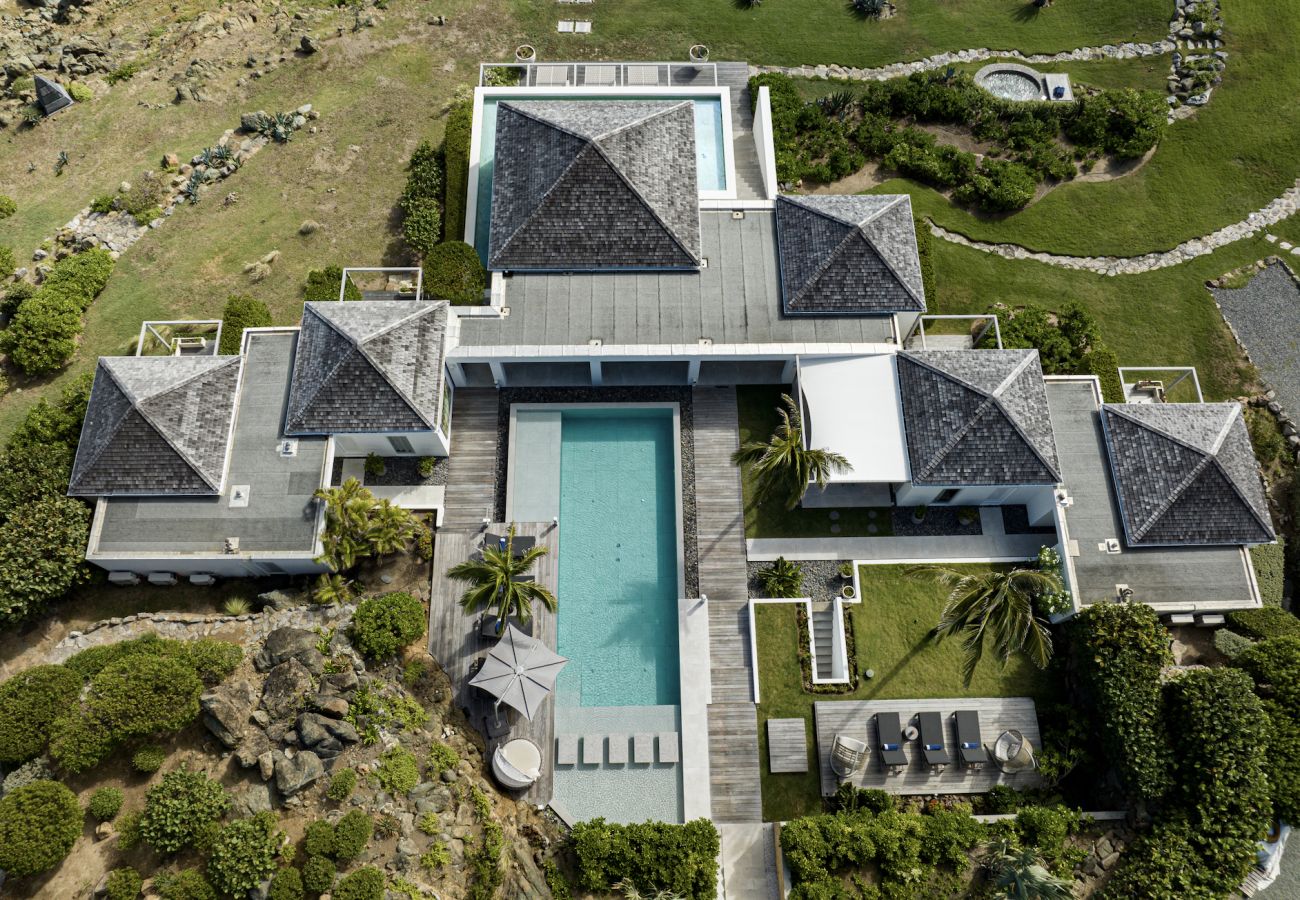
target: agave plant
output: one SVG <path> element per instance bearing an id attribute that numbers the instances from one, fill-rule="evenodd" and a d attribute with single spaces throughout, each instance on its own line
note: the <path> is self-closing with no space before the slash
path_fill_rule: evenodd
<path id="1" fill-rule="evenodd" d="M 251 612 L 251 605 L 247 599 L 240 597 L 232 597 L 225 600 L 222 607 L 223 613 L 228 616 L 235 616 L 246 615 Z"/>
<path id="2" fill-rule="evenodd" d="M 987 846 L 989 853 L 983 864 L 999 892 L 997 896 L 1013 900 L 1052 900 L 1072 897 L 1073 882 L 1055 876 L 1047 870 L 1033 848 L 1020 848 L 1008 839 L 1003 838 Z"/>
<path id="3" fill-rule="evenodd" d="M 771 565 L 760 570 L 758 577 L 769 597 L 776 599 L 798 598 L 802 593 L 803 571 L 801 566 L 782 557 L 778 557 Z"/>
<path id="4" fill-rule="evenodd" d="M 853 11 L 861 17 L 868 18 L 876 18 L 880 17 L 884 9 L 884 0 L 851 0 L 851 6 Z"/>
<path id="5" fill-rule="evenodd" d="M 842 119 L 851 109 L 856 99 L 854 93 L 848 90 L 838 90 L 820 98 L 817 105 L 829 116 Z"/>
<path id="6" fill-rule="evenodd" d="M 207 179 L 197 170 L 192 171 L 188 180 L 181 189 L 181 195 L 191 204 L 197 204 L 200 199 L 200 189 Z"/>

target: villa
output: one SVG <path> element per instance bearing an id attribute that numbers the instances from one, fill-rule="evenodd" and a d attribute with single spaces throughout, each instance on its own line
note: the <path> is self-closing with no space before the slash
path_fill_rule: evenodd
<path id="1" fill-rule="evenodd" d="M 318 573 L 322 514 L 313 493 L 363 469 L 362 457 L 445 457 L 445 485 L 415 485 L 387 496 L 438 517 L 431 595 L 431 650 L 493 750 L 513 739 L 531 740 L 543 759 L 523 795 L 569 819 L 761 822 L 757 652 L 747 563 L 776 559 L 872 564 L 1027 560 L 1043 546 L 1058 548 L 1071 609 L 1102 602 L 1147 602 L 1175 624 L 1221 625 L 1223 611 L 1262 605 L 1248 548 L 1276 539 L 1241 409 L 1236 403 L 1104 403 L 1096 377 L 1044 375 L 1037 350 L 1004 348 L 994 332 L 926 338 L 927 298 L 908 195 L 785 195 L 777 183 L 767 88 L 750 95 L 745 64 L 572 64 L 509 64 L 519 83 L 475 89 L 465 236 L 491 274 L 482 306 L 454 306 L 436 298 L 306 303 L 300 327 L 246 330 L 239 356 L 104 357 L 99 363 L 69 493 L 96 501 L 88 559 L 122 581 Z M 740 441 L 737 386 L 777 385 L 797 402 L 808 446 L 838 450 L 852 466 L 803 498 L 804 510 L 911 510 L 929 523 L 912 534 L 746 535 L 742 476 L 730 460 Z M 470 682 L 497 636 L 455 605 L 462 588 L 442 575 L 509 528 L 551 550 L 535 575 L 559 597 L 557 613 L 536 612 L 531 636 L 569 661 L 537 716 L 508 718 Z M 846 681 L 845 604 L 865 601 L 860 590 L 810 610 L 823 648 L 819 680 Z M 828 787 L 834 732 L 879 740 L 866 716 L 898 710 L 822 701 L 818 715 L 854 723 L 819 734 L 814 758 Z M 972 781 L 953 767 L 930 783 L 921 768 L 886 789 L 949 794 L 1029 781 L 992 767 Z M 981 699 L 982 735 L 1038 735 L 1032 699 Z M 962 711 L 961 701 L 891 701 L 925 715 Z M 973 521 L 947 533 L 939 511 Z"/>

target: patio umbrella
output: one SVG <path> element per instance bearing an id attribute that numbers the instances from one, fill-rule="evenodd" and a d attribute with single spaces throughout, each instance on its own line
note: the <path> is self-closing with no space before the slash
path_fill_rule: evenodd
<path id="1" fill-rule="evenodd" d="M 501 639 L 488 654 L 481 669 L 469 683 L 486 691 L 496 698 L 498 708 L 503 701 L 531 720 L 544 700 L 554 689 L 556 678 L 568 660 L 553 652 L 538 640 L 525 635 L 510 623 Z"/>

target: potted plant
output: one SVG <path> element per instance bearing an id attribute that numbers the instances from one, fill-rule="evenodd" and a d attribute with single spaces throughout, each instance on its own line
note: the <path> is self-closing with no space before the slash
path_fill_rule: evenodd
<path id="1" fill-rule="evenodd" d="M 856 598 L 856 591 L 854 587 L 851 583 L 847 583 L 841 587 L 841 596 L 847 600 L 852 600 Z"/>
<path id="2" fill-rule="evenodd" d="M 698 63 L 702 63 L 707 61 L 709 57 L 709 51 L 706 45 L 696 44 L 691 47 L 689 51 L 689 57 L 692 62 Z"/>
<path id="3" fill-rule="evenodd" d="M 852 563 L 847 561 L 840 564 L 838 568 L 838 572 L 841 578 L 847 580 L 852 580 L 853 576 L 853 567 Z"/>
<path id="4" fill-rule="evenodd" d="M 521 63 L 525 63 L 534 61 L 536 57 L 536 52 L 534 47 L 530 45 L 524 44 L 517 47 L 515 53 L 516 60 Z"/>
<path id="5" fill-rule="evenodd" d="M 913 508 L 912 515 L 912 521 L 918 524 L 924 521 L 927 511 L 927 505 L 920 505 Z"/>
<path id="6" fill-rule="evenodd" d="M 386 471 L 386 465 L 384 458 L 373 452 L 367 455 L 364 470 L 366 475 L 370 477 L 380 477 L 384 475 Z"/>
<path id="7" fill-rule="evenodd" d="M 960 525 L 967 526 L 973 523 L 978 517 L 978 510 L 974 507 L 963 507 L 958 510 L 958 521 Z"/>

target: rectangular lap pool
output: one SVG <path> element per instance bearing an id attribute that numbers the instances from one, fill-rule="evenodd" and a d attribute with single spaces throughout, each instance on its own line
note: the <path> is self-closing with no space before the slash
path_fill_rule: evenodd
<path id="1" fill-rule="evenodd" d="M 584 751 L 577 765 L 555 766 L 555 803 L 574 821 L 602 816 L 612 821 L 682 820 L 680 763 L 640 762 L 613 749 L 620 741 L 625 748 L 636 734 L 680 733 L 680 696 L 678 602 L 681 592 L 677 410 L 675 405 L 590 406 L 517 405 L 513 409 L 506 516 L 515 521 L 559 520 L 558 599 L 558 652 L 570 660 L 556 684 L 555 732 L 599 744 L 598 763 Z"/>

